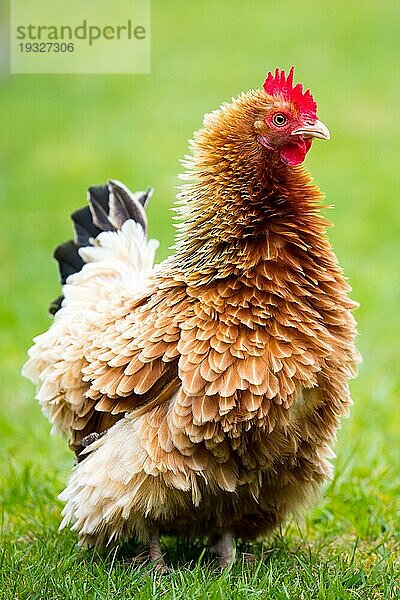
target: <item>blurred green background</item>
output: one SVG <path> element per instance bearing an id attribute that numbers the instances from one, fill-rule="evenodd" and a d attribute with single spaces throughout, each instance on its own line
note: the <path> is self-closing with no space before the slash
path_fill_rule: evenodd
<path id="1" fill-rule="evenodd" d="M 345 423 L 338 442 L 337 479 L 328 491 L 328 506 L 313 515 L 317 524 L 335 522 L 335 536 L 348 535 L 366 541 L 383 539 L 396 545 L 399 527 L 400 333 L 399 271 L 400 195 L 399 166 L 399 43 L 400 5 L 398 1 L 364 2 L 337 0 L 331 3 L 250 1 L 190 2 L 152 0 L 152 67 L 150 75 L 102 76 L 1 76 L 0 81 L 0 146 L 1 252 L 0 327 L 1 353 L 0 468 L 3 479 L 4 506 L 11 522 L 11 536 L 23 536 L 35 521 L 34 497 L 46 496 L 46 512 L 54 503 L 53 497 L 66 480 L 72 461 L 63 441 L 49 436 L 50 427 L 33 398 L 33 387 L 19 376 L 32 337 L 48 327 L 47 305 L 58 293 L 56 268 L 51 258 L 54 246 L 71 236 L 69 213 L 85 202 L 85 187 L 111 177 L 120 179 L 135 190 L 154 185 L 155 194 L 148 210 L 151 236 L 161 239 L 158 260 L 167 256 L 173 237 L 171 208 L 181 167 L 178 161 L 185 154 L 192 131 L 200 126 L 203 114 L 245 89 L 261 86 L 268 69 L 295 65 L 297 78 L 310 88 L 319 105 L 318 115 L 331 129 L 331 143 L 315 143 L 305 163 L 335 208 L 328 215 L 336 226 L 328 232 L 361 307 L 357 312 L 360 333 L 358 345 L 365 360 L 352 387 L 355 404 L 351 419 Z M 55 506 L 54 529 L 58 516 L 59 506 Z"/>

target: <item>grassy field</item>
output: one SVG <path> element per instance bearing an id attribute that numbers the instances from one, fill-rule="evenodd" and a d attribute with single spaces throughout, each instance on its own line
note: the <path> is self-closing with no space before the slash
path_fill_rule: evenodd
<path id="1" fill-rule="evenodd" d="M 1 135 L 0 152 L 1 243 L 0 316 L 1 363 L 0 454 L 1 498 L 0 597 L 6 599 L 253 598 L 284 599 L 400 598 L 399 496 L 400 364 L 398 345 L 400 327 L 399 238 L 400 217 L 398 79 L 398 35 L 400 4 L 392 0 L 365 3 L 340 0 L 322 7 L 322 3 L 231 1 L 193 3 L 153 0 L 152 73 L 146 76 L 17 76 L 0 78 Z M 239 560 L 233 568 L 221 574 L 202 552 L 202 544 L 191 546 L 181 541 L 163 540 L 168 559 L 175 567 L 173 573 L 160 579 L 147 570 L 125 567 L 116 554 L 102 555 L 80 550 L 72 533 L 57 534 L 61 505 L 55 498 L 66 482 L 73 460 L 63 441 L 49 436 L 49 426 L 33 397 L 33 387 L 19 376 L 32 336 L 48 327 L 47 305 L 58 293 L 56 269 L 50 257 L 54 245 L 70 236 L 69 213 L 84 201 L 86 186 L 114 176 L 139 189 L 152 184 L 156 191 L 149 210 L 150 234 L 161 239 L 160 259 L 166 256 L 173 237 L 170 212 L 179 165 L 192 131 L 200 125 L 202 115 L 241 90 L 260 85 L 268 69 L 293 65 L 319 101 L 319 115 L 332 131 L 331 143 L 315 143 L 306 164 L 334 207 L 329 216 L 336 225 L 329 233 L 361 306 L 357 314 L 360 329 L 359 346 L 365 360 L 352 387 L 355 404 L 351 419 L 345 422 L 337 444 L 336 475 L 318 506 L 307 514 L 304 523 L 290 523 L 272 539 L 254 547 L 259 561 L 252 565 Z"/>

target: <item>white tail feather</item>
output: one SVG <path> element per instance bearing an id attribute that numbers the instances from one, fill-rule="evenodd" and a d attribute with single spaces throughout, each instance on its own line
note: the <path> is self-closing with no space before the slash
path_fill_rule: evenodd
<path id="1" fill-rule="evenodd" d="M 29 349 L 29 358 L 23 368 L 22 374 L 38 385 L 37 398 L 53 425 L 55 430 L 67 433 L 75 417 L 86 402 L 85 393 L 87 386 L 82 380 L 82 369 L 86 364 L 85 357 L 85 348 L 106 326 L 111 315 L 128 300 L 145 292 L 148 278 L 153 269 L 154 257 L 159 243 L 155 240 L 147 240 L 141 226 L 132 220 L 128 220 L 122 226 L 121 230 L 114 232 L 102 232 L 93 242 L 93 246 L 79 249 L 82 257 L 86 263 L 81 271 L 70 276 L 63 288 L 64 298 L 61 309 L 56 313 L 54 320 L 48 331 L 35 338 L 35 344 Z"/>

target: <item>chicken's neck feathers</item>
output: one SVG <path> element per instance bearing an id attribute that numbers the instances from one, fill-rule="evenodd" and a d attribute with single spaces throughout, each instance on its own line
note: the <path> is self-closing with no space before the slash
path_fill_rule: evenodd
<path id="1" fill-rule="evenodd" d="M 201 285 L 234 274 L 238 275 L 262 261 L 271 259 L 277 250 L 288 242 L 294 247 L 306 249 L 310 246 L 323 244 L 326 249 L 331 249 L 324 235 L 329 222 L 320 214 L 324 196 L 303 167 L 289 167 L 258 147 L 251 124 L 254 115 L 249 116 L 249 122 L 242 122 L 240 130 L 236 130 L 232 124 L 232 111 L 237 109 L 237 103 L 223 107 L 205 118 L 205 126 L 195 134 L 190 144 L 191 154 L 182 161 L 187 171 L 180 177 L 185 182 L 181 187 L 176 208 L 180 221 L 176 226 L 175 253 L 168 261 L 175 278 L 180 278 L 188 283 Z"/>

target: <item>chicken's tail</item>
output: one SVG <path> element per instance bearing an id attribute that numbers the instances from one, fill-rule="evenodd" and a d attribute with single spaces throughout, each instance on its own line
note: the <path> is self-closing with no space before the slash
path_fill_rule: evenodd
<path id="1" fill-rule="evenodd" d="M 133 193 L 123 184 L 116 180 L 109 180 L 106 185 L 98 186 L 93 186 L 88 189 L 88 206 L 78 209 L 71 215 L 75 232 L 75 239 L 61 244 L 55 249 L 54 256 L 58 262 L 61 284 L 65 285 L 70 276 L 81 271 L 85 263 L 98 263 L 94 268 L 98 275 L 99 269 L 106 270 L 109 276 L 112 269 L 110 261 L 114 260 L 114 270 L 118 272 L 118 261 L 123 270 L 138 259 L 141 263 L 141 249 L 137 248 L 136 256 L 131 247 L 134 241 L 140 245 L 141 237 L 146 242 L 147 220 L 145 209 L 154 191 L 150 188 L 146 191 Z M 49 310 L 51 314 L 55 315 L 61 307 L 65 296 L 61 295 L 51 303 Z M 127 234 L 118 240 L 114 234 L 111 241 L 106 239 L 104 232 L 123 232 Z M 151 251 L 155 249 L 156 241 L 150 241 Z M 130 232 L 126 231 L 128 221 L 131 227 Z M 150 252 L 153 259 L 155 252 Z M 141 264 L 137 264 L 139 272 Z"/>
<path id="2" fill-rule="evenodd" d="M 23 374 L 38 386 L 37 398 L 57 431 L 70 435 L 71 431 L 80 432 L 93 417 L 87 433 L 94 431 L 103 432 L 117 419 L 107 413 L 93 412 L 93 404 L 86 398 L 87 384 L 83 379 L 83 370 L 87 365 L 83 350 L 105 333 L 112 320 L 126 304 L 145 297 L 149 286 L 149 276 L 153 272 L 155 252 L 158 246 L 157 240 L 147 240 L 146 229 L 147 221 L 144 209 L 152 191 L 134 194 L 118 181 L 109 181 L 106 186 L 89 188 L 89 206 L 73 213 L 75 239 L 56 248 L 55 255 L 59 263 L 63 296 L 53 303 L 51 311 L 54 315 L 54 321 L 46 332 L 36 337 L 29 353 L 29 359 L 23 367 Z"/>

